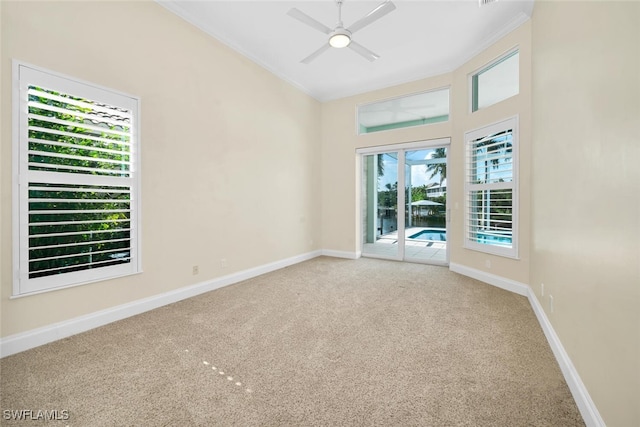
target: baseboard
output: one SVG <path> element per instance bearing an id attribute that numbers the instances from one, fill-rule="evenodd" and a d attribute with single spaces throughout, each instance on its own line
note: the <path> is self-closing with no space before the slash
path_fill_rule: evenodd
<path id="1" fill-rule="evenodd" d="M 267 273 L 314 258 L 321 255 L 351 259 L 360 258 L 360 253 L 329 250 L 317 250 L 204 282 L 118 306 L 0 339 L 0 358 L 11 355 L 129 317 L 182 300 Z M 450 270 L 495 286 L 527 297 L 547 339 L 587 427 L 606 427 L 596 407 L 534 293 L 528 285 L 455 263 L 450 263 Z"/>
<path id="2" fill-rule="evenodd" d="M 548 341 L 576 403 L 587 427 L 604 427 L 606 426 L 580 377 L 552 326 L 546 314 L 532 289 L 529 286 L 528 293 L 528 299 Z"/>
<path id="3" fill-rule="evenodd" d="M 89 330 L 182 300 L 248 279 L 323 255 L 323 251 L 318 250 L 303 254 L 207 281 L 117 306 L 21 333 L 5 337 L 0 340 L 0 357 L 5 357 Z"/>
<path id="4" fill-rule="evenodd" d="M 511 292 L 524 296 L 528 296 L 529 286 L 523 283 L 492 274 L 456 263 L 450 263 L 449 267 L 451 271 L 464 275 Z"/>
<path id="5" fill-rule="evenodd" d="M 323 256 L 327 256 L 341 258 L 352 259 L 356 259 L 360 258 L 361 254 L 360 252 L 349 252 L 345 251 L 327 250 L 322 250 L 321 252 Z"/>
<path id="6" fill-rule="evenodd" d="M 479 270 L 455 263 L 450 263 L 450 270 L 486 283 L 527 297 L 556 359 L 587 427 L 605 427 L 605 424 L 572 362 L 561 343 L 550 322 L 531 287 L 526 284 L 508 279 Z"/>

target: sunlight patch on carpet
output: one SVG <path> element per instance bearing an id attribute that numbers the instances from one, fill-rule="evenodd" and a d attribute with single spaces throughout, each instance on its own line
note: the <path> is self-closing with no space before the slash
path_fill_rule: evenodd
<path id="1" fill-rule="evenodd" d="M 203 360 L 202 363 L 203 365 L 208 367 L 209 366 L 211 367 L 212 371 L 217 371 L 219 375 L 223 377 L 225 376 L 225 372 L 221 370 L 220 370 L 215 366 L 211 365 L 211 363 L 206 360 Z M 234 381 L 234 377 L 230 375 L 227 375 L 226 378 L 228 381 L 237 386 L 240 387 L 243 385 L 241 381 L 232 382 Z M 245 391 L 247 394 L 253 393 L 253 390 L 249 388 L 246 388 Z M 185 348 L 184 353 L 190 353 L 190 349 L 186 349 Z"/>

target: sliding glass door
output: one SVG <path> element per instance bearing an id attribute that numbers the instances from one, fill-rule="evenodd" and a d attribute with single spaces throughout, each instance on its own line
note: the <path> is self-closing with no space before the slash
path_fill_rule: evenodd
<path id="1" fill-rule="evenodd" d="M 446 265 L 448 261 L 447 242 L 447 200 L 446 181 L 448 140 L 437 140 L 440 145 L 426 144 L 403 144 L 403 148 L 392 151 L 363 150 L 362 157 L 363 208 L 362 213 L 362 254 L 366 256 Z"/>
<path id="2" fill-rule="evenodd" d="M 365 203 L 363 238 L 364 242 L 363 253 L 380 255 L 386 257 L 395 258 L 399 257 L 398 232 L 398 152 L 386 152 L 363 156 Z"/>
<path id="3" fill-rule="evenodd" d="M 447 147 L 438 147 L 406 151 L 405 156 L 405 186 L 406 190 L 405 229 L 405 259 L 413 261 L 422 261 L 440 264 L 447 264 L 446 191 L 446 161 Z"/>

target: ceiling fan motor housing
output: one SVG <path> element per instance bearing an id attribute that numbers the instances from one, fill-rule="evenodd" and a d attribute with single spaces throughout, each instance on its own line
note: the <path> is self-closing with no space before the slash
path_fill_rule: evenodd
<path id="1" fill-rule="evenodd" d="M 337 27 L 330 35 L 329 39 L 329 43 L 332 47 L 337 48 L 343 48 L 348 46 L 351 42 L 351 32 L 341 27 Z"/>

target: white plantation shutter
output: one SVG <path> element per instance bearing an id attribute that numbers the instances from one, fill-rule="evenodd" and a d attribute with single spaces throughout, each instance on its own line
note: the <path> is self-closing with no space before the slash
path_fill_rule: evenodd
<path id="1" fill-rule="evenodd" d="M 23 294 L 121 276 L 139 271 L 138 213 L 137 126 L 138 99 L 20 64 L 16 64 L 15 72 L 19 83 L 16 104 L 18 108 L 17 166 L 18 172 L 18 246 L 15 251 L 19 262 L 14 293 Z"/>
<path id="2" fill-rule="evenodd" d="M 504 256 L 517 257 L 517 117 L 466 134 L 467 157 L 466 166 L 466 178 L 465 247 Z"/>

